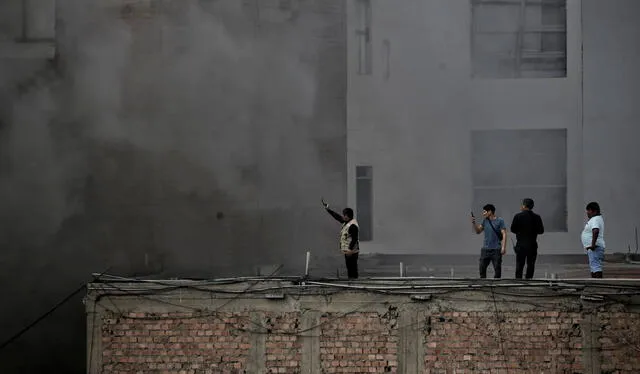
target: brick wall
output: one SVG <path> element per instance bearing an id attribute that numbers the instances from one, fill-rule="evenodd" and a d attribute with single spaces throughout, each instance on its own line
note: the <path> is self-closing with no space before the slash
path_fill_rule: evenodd
<path id="1" fill-rule="evenodd" d="M 321 317 L 322 331 L 320 339 L 320 358 L 324 372 L 328 373 L 383 372 L 397 372 L 398 331 L 396 327 L 397 323 L 397 316 L 392 313 L 381 315 L 377 313 L 355 313 L 344 317 L 338 313 L 331 313 Z"/>
<path id="2" fill-rule="evenodd" d="M 239 294 L 233 299 L 213 291 L 189 291 L 179 294 L 136 298 L 126 295 L 105 297 L 93 305 L 89 301 L 89 313 L 97 318 L 89 321 L 89 373 L 387 373 L 613 373 L 628 374 L 640 372 L 640 299 L 634 302 L 587 305 L 574 295 L 557 297 L 554 290 L 547 300 L 531 305 L 517 296 L 495 300 L 478 298 L 483 292 L 465 294 L 455 302 L 436 299 L 414 302 L 403 296 L 375 295 L 363 291 L 343 292 L 335 294 L 285 294 L 284 298 L 270 299 Z"/>
<path id="3" fill-rule="evenodd" d="M 161 314 L 135 312 L 124 314 L 106 313 L 102 318 L 101 338 L 102 344 L 101 373 L 247 373 L 252 347 L 250 334 L 265 334 L 264 362 L 267 373 L 301 373 L 302 349 L 300 336 L 300 313 L 266 313 L 259 324 L 266 329 L 260 333 L 256 322 L 252 322 L 248 313 L 218 313 L 207 317 L 191 313 L 165 313 Z M 427 316 L 416 325 L 424 334 L 424 373 L 473 373 L 477 372 L 508 373 L 521 372 L 584 373 L 582 333 L 583 316 L 579 313 L 551 311 L 515 313 L 467 312 L 446 312 Z M 347 315 L 343 313 L 325 313 L 320 319 L 320 360 L 323 373 L 371 373 L 398 372 L 399 335 L 396 314 L 359 312 Z M 603 357 L 602 372 L 635 373 L 640 369 L 639 341 L 640 317 L 637 313 L 605 313 L 598 314 L 602 324 L 601 353 Z"/>
<path id="4" fill-rule="evenodd" d="M 298 336 L 294 334 L 279 333 L 284 332 L 295 331 L 299 326 L 299 317 L 298 313 L 285 313 L 281 314 L 269 314 L 264 317 L 264 325 L 267 326 L 265 348 L 265 359 L 268 372 L 275 373 L 285 373 L 300 372 L 300 368 L 302 348 Z"/>
<path id="5" fill-rule="evenodd" d="M 582 337 L 580 327 L 581 317 L 579 313 L 568 313 L 553 311 L 540 311 L 536 312 L 506 313 L 476 312 L 448 312 L 427 317 L 428 327 L 424 336 L 427 348 L 425 356 L 425 367 L 436 373 L 455 368 L 461 372 L 475 372 L 484 370 L 507 373 L 526 369 L 537 372 L 582 372 Z"/>
<path id="6" fill-rule="evenodd" d="M 137 372 L 192 373 L 245 372 L 251 348 L 250 333 L 264 334 L 266 338 L 264 358 L 268 373 L 300 373 L 302 347 L 296 330 L 300 327 L 299 313 L 265 314 L 258 329 L 247 313 L 230 314 L 224 313 L 203 317 L 190 313 L 165 313 L 159 314 L 135 312 L 126 314 L 108 313 L 102 317 L 102 373 L 120 374 Z M 347 316 L 337 313 L 327 313 L 321 318 L 320 355 L 323 371 L 327 373 L 352 373 L 364 370 L 372 373 L 397 371 L 398 332 L 396 328 L 397 316 L 393 312 L 385 314 L 371 313 L 356 313 Z"/>
<path id="7" fill-rule="evenodd" d="M 249 326 L 247 313 L 230 314 L 224 313 L 208 317 L 196 317 L 192 314 L 176 313 L 150 314 L 143 313 L 129 313 L 125 315 L 107 314 L 102 318 L 102 373 L 125 374 L 143 372 L 187 373 L 214 372 L 236 372 L 245 368 L 249 349 L 248 334 L 244 333 Z"/>
<path id="8" fill-rule="evenodd" d="M 602 373 L 636 373 L 640 372 L 640 314 L 636 313 L 629 313 L 615 312 L 613 313 L 603 313 L 599 314 L 600 322 L 599 326 L 602 331 L 599 341 L 601 345 L 602 357 Z"/>

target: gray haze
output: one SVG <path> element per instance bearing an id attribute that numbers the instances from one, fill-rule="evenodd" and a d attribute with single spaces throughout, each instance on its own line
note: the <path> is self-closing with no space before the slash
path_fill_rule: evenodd
<path id="1" fill-rule="evenodd" d="M 371 1 L 370 42 L 367 47 L 358 31 L 366 27 L 360 9 L 367 1 L 349 2 L 348 63 L 348 172 L 360 165 L 371 165 L 373 170 L 373 241 L 360 244 L 363 252 L 477 255 L 483 239 L 471 232 L 469 210 L 479 215 L 484 204 L 493 203 L 509 225 L 523 198 L 532 197 L 549 230 L 539 240 L 541 254 L 583 254 L 579 237 L 585 223 L 585 206 L 590 201 L 600 201 L 607 224 L 606 239 L 609 252 L 626 252 L 629 244 L 634 247 L 634 227 L 640 225 L 637 215 L 640 203 L 632 192 L 640 181 L 637 163 L 640 151 L 630 144 L 639 137 L 637 123 L 640 108 L 631 102 L 638 99 L 638 69 L 631 67 L 639 61 L 637 21 L 640 3 L 632 0 L 566 0 L 566 37 L 563 36 L 563 1 L 510 2 L 454 0 L 403 0 L 401 7 L 396 1 Z M 524 12 L 527 31 L 519 49 L 516 45 L 520 5 L 525 3 L 536 12 Z M 357 201 L 357 184 L 349 174 L 348 202 Z M 371 74 L 356 73 L 370 54 Z M 515 72 L 516 50 L 522 55 L 522 70 Z M 536 5 L 553 3 L 561 6 L 541 8 Z M 536 30 L 546 29 L 544 39 Z"/>
<path id="2" fill-rule="evenodd" d="M 491 60 L 472 57 L 470 1 L 464 0 L 371 0 L 369 49 L 362 54 L 358 42 L 363 26 L 354 6 L 365 2 L 337 0 L 299 0 L 103 1 L 58 0 L 56 35 L 58 57 L 50 65 L 42 58 L 0 60 L 0 290 L 9 307 L 0 309 L 0 335 L 8 337 L 89 278 L 89 274 L 112 266 L 111 272 L 126 275 L 205 277 L 253 274 L 257 265 L 284 264 L 287 274 L 301 273 L 306 249 L 313 251 L 316 264 L 340 260 L 335 248 L 337 226 L 318 205 L 321 194 L 336 208 L 356 203 L 356 166 L 373 167 L 372 240 L 360 244 L 363 252 L 477 255 L 481 239 L 471 233 L 468 212 L 492 201 L 508 223 L 526 194 L 536 199 L 536 210 L 557 229 L 540 237 L 540 253 L 582 253 L 579 241 L 587 201 L 600 201 L 606 218 L 608 251 L 624 251 L 633 238 L 640 202 L 634 195 L 640 178 L 638 140 L 639 0 L 568 0 L 566 64 L 546 71 L 553 79 L 534 77 L 513 78 L 513 72 Z M 0 354 L 0 372 L 83 372 L 85 347 L 83 307 L 78 296 Z M 20 0 L 0 2 L 0 43 L 13 40 L 20 31 Z M 488 26 L 514 27 L 510 13 L 486 19 Z M 511 48 L 512 43 L 481 40 L 473 48 Z M 370 57 L 367 67 L 358 65 L 360 55 Z"/>
<path id="3" fill-rule="evenodd" d="M 302 273 L 306 249 L 319 259 L 336 254 L 337 226 L 320 207 L 320 195 L 337 205 L 345 204 L 345 74 L 344 13 L 339 1 L 305 1 L 288 4 L 275 1 L 180 1 L 130 2 L 102 7 L 90 1 L 58 0 L 57 53 L 56 66 L 37 60 L 0 59 L 0 139 L 2 160 L 0 172 L 0 244 L 2 248 L 0 280 L 6 298 L 15 300 L 16 310 L 3 309 L 0 339 L 5 339 L 85 281 L 91 273 L 111 267 L 111 274 L 204 277 L 256 274 L 256 266 L 282 263 L 289 274 Z M 80 296 L 0 354 L 0 372 L 39 371 L 82 372 L 84 352 L 83 320 Z M 27 355 L 36 351 L 43 365 Z"/>
<path id="4" fill-rule="evenodd" d="M 168 257 L 166 262 L 188 268 L 202 265 L 202 258 L 252 247 L 251 256 L 231 256 L 227 260 L 245 264 L 247 260 L 278 261 L 283 254 L 307 248 L 309 236 L 323 237 L 327 232 L 309 221 L 308 214 L 321 215 L 317 202 L 322 193 L 332 193 L 340 203 L 342 187 L 330 185 L 343 170 L 344 154 L 322 154 L 324 144 L 341 139 L 340 107 L 334 103 L 329 116 L 315 115 L 318 110 L 327 110 L 326 96 L 339 96 L 341 92 L 318 94 L 318 78 L 323 72 L 316 67 L 322 40 L 313 34 L 322 31 L 323 20 L 310 18 L 292 30 L 291 21 L 275 20 L 279 27 L 258 27 L 248 12 L 252 5 L 233 1 L 211 2 L 207 8 L 169 3 L 167 12 L 138 5 L 108 11 L 125 13 L 122 20 L 99 8 L 67 1 L 60 11 L 65 21 L 59 50 L 64 66 L 64 80 L 54 88 L 42 88 L 14 101 L 9 119 L 8 144 L 13 173 L 2 181 L 11 208 L 2 213 L 13 221 L 9 231 L 23 230 L 35 244 L 60 231 L 65 220 L 79 213 L 112 225 L 115 218 L 133 219 L 120 229 L 132 231 L 129 243 L 123 242 L 115 227 L 103 228 L 105 250 L 122 251 L 128 261 L 143 259 L 145 251 Z M 291 233 L 277 239 L 279 230 L 267 230 L 266 225 L 291 228 Z M 189 201 L 191 207 L 173 206 L 176 194 Z M 309 126 L 329 128 L 323 133 Z M 139 251 L 137 259 L 131 257 L 131 250 Z"/>

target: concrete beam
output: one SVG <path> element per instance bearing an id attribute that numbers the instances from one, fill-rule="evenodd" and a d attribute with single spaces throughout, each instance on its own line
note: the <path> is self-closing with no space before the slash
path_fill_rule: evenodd
<path id="1" fill-rule="evenodd" d="M 266 337 L 267 336 L 266 332 L 259 327 L 263 325 L 263 313 L 255 311 L 250 313 L 250 318 L 254 326 L 251 327 L 252 332 L 250 337 L 251 345 L 249 353 L 249 360 L 247 363 L 248 372 L 255 373 L 261 373 L 265 372 L 265 366 L 266 355 L 265 351 Z"/>
<path id="2" fill-rule="evenodd" d="M 87 374 L 97 374 L 101 372 L 102 362 L 101 358 L 103 350 L 102 345 L 102 327 L 103 309 L 94 297 L 87 297 L 85 300 L 87 321 L 86 319 L 87 329 L 86 331 L 87 335 L 86 368 Z"/>
<path id="3" fill-rule="evenodd" d="M 0 59 L 53 59 L 55 56 L 56 50 L 54 41 L 23 42 L 7 41 L 9 42 L 0 42 Z"/>
<path id="4" fill-rule="evenodd" d="M 400 338 L 398 350 L 398 373 L 423 373 L 425 348 L 421 328 L 421 321 L 425 318 L 421 318 L 422 312 L 413 308 L 408 308 L 399 312 L 398 325 L 400 330 L 398 334 Z"/>
<path id="5" fill-rule="evenodd" d="M 305 374 L 322 373 L 321 361 L 320 342 L 321 329 L 319 326 L 321 313 L 314 311 L 305 311 L 302 317 L 301 325 L 302 335 L 302 352 L 301 373 Z"/>
<path id="6" fill-rule="evenodd" d="M 583 341 L 583 352 L 584 374 L 601 374 L 601 345 L 600 341 L 601 329 L 600 322 L 597 313 L 589 312 L 585 314 L 580 326 L 582 331 Z"/>

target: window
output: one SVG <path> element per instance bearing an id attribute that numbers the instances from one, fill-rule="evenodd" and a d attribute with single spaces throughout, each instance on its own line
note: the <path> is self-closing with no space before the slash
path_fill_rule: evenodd
<path id="1" fill-rule="evenodd" d="M 372 72 L 372 52 L 371 29 L 371 0 L 356 0 L 356 16 L 358 28 L 356 30 L 358 50 L 358 74 L 365 75 L 370 75 Z"/>
<path id="2" fill-rule="evenodd" d="M 372 230 L 373 219 L 372 221 L 373 183 L 372 166 L 356 166 L 356 214 L 360 232 L 359 239 L 362 241 L 369 241 L 373 239 Z"/>
<path id="3" fill-rule="evenodd" d="M 53 42 L 55 38 L 55 9 L 56 5 L 55 0 L 40 0 L 36 1 L 22 0 L 3 0 L 0 4 L 0 40 L 22 43 Z"/>
<path id="4" fill-rule="evenodd" d="M 472 68 L 474 77 L 489 78 L 539 78 L 566 77 L 566 0 L 471 0 L 472 8 Z"/>
<path id="5" fill-rule="evenodd" d="M 506 223 L 510 224 L 513 215 L 518 212 L 522 199 L 528 197 L 533 199 L 535 203 L 534 210 L 541 215 L 547 232 L 567 232 L 567 129 L 552 129 L 550 130 L 497 130 L 472 132 L 472 161 L 473 209 L 478 212 L 484 204 L 491 203 L 496 206 L 498 215 L 504 218 Z"/>

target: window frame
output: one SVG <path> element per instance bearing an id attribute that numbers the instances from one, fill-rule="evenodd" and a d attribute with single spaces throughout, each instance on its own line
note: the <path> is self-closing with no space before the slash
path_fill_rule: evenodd
<path id="1" fill-rule="evenodd" d="M 470 42 L 471 48 L 471 77 L 481 79 L 508 79 L 531 78 L 567 78 L 567 0 L 470 0 L 471 14 Z M 477 10 L 484 5 L 519 6 L 519 16 L 516 30 L 483 31 L 477 16 Z M 479 37 L 491 37 L 492 35 L 513 36 L 516 44 L 513 49 L 497 52 L 479 54 L 478 41 Z M 564 10 L 562 23 L 549 25 L 545 24 L 544 9 L 544 4 Z M 548 35 L 558 33 L 562 35 L 559 40 L 563 40 L 563 49 L 544 51 L 544 38 Z M 529 6 L 540 6 L 540 24 L 527 26 L 526 13 Z M 498 68 L 494 71 L 489 69 L 482 69 L 483 64 L 479 62 L 482 57 L 487 57 L 498 65 L 504 62 L 513 64 L 513 69 L 503 69 Z M 531 60 L 545 61 L 562 66 L 557 68 L 522 68 Z M 527 51 L 525 41 L 526 35 L 538 35 L 540 51 Z"/>

